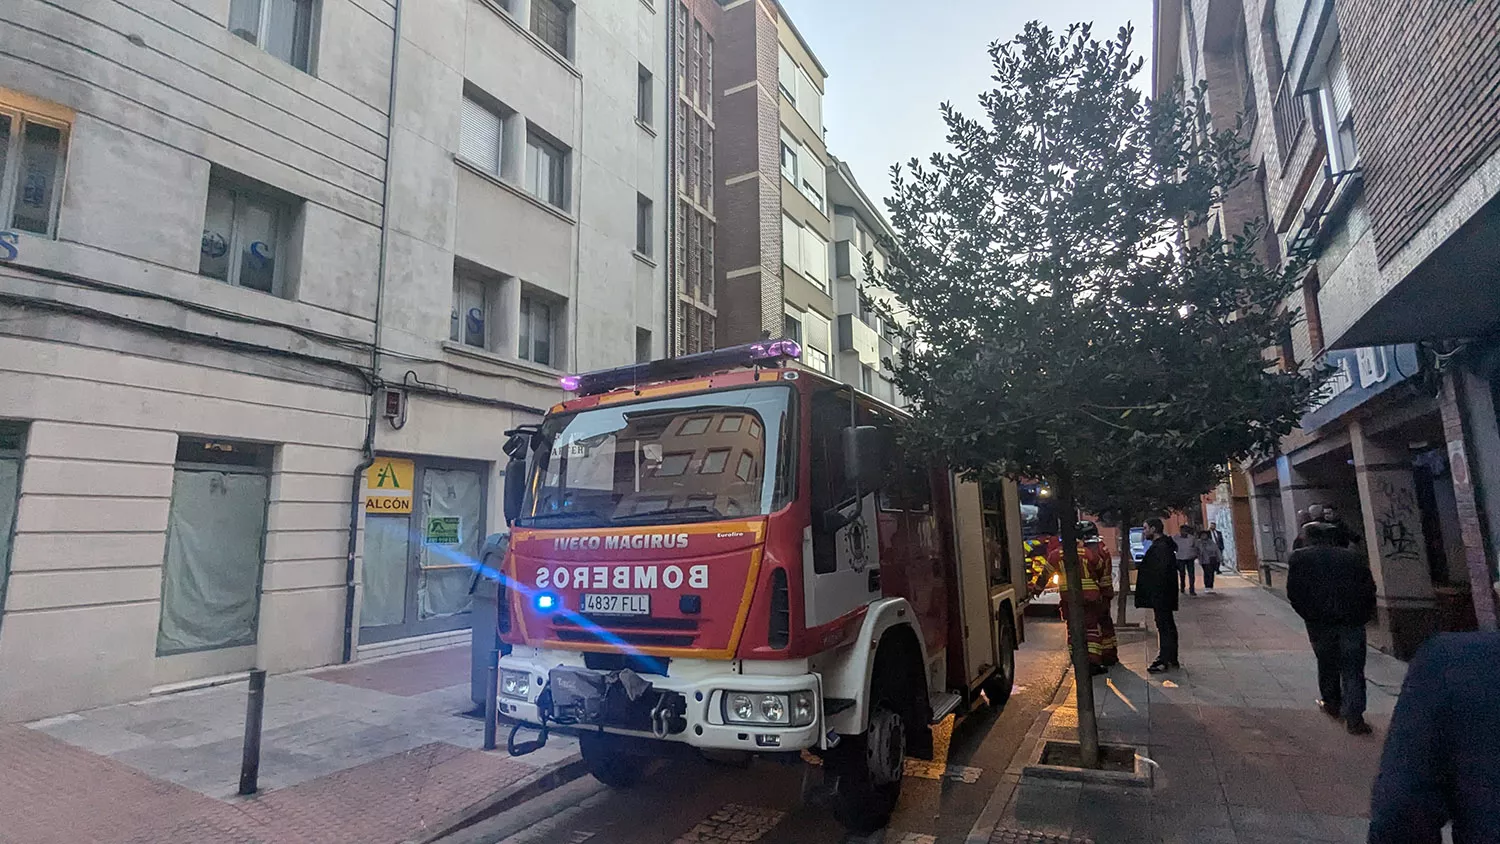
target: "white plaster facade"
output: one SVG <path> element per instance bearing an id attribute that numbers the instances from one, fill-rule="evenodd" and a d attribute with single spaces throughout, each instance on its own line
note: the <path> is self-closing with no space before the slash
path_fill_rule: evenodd
<path id="1" fill-rule="evenodd" d="M 343 659 L 351 515 L 362 536 L 365 515 L 350 502 L 372 412 L 372 344 L 381 344 L 376 379 L 411 386 L 401 428 L 377 418 L 373 452 L 469 463 L 487 481 L 485 532 L 498 525 L 502 432 L 556 401 L 559 370 L 620 365 L 663 346 L 664 273 L 636 250 L 638 198 L 664 205 L 666 141 L 637 118 L 639 69 L 666 78 L 666 14 L 638 0 L 601 0 L 567 8 L 567 54 L 556 53 L 530 32 L 528 1 L 422 0 L 314 0 L 306 72 L 230 32 L 242 0 L 16 2 L 0 18 L 0 108 L 12 141 L 25 120 L 65 131 L 55 185 L 50 230 L 37 235 L 12 224 L 10 203 L 41 189 L 12 150 L 0 189 L 0 458 L 20 468 L 16 497 L 0 504 L 0 723 L 146 696 L 153 689 L 261 667 L 279 673 Z M 270 447 L 252 643 L 158 654 L 164 567 L 180 448 L 198 440 Z M 555 208 L 527 193 L 524 164 L 490 177 L 459 159 L 460 111 L 466 89 L 512 108 L 506 138 L 523 158 L 530 125 L 566 151 L 565 208 Z M 277 210 L 274 295 L 199 274 L 212 220 L 211 187 L 259 196 Z M 450 340 L 455 265 L 495 283 L 494 339 L 483 350 Z M 519 360 L 515 333 L 523 291 L 556 306 L 551 366 Z M 353 652 L 359 655 L 362 541 L 355 545 Z M 664 253 L 660 215 L 650 222 L 652 255 Z M 265 260 L 252 237 L 244 261 Z M 223 245 L 233 264 L 238 233 Z M 665 96 L 653 105 L 661 126 Z"/>

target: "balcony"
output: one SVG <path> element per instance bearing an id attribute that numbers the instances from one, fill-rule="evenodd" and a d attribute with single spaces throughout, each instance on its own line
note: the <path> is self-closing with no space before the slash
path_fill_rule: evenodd
<path id="1" fill-rule="evenodd" d="M 877 369 L 880 365 L 880 336 L 875 330 L 852 314 L 847 313 L 838 317 L 838 352 L 853 352 L 857 354 L 861 364 Z"/>
<path id="2" fill-rule="evenodd" d="M 1281 164 L 1285 165 L 1292 155 L 1295 145 L 1307 123 L 1307 110 L 1300 95 L 1293 92 L 1288 75 L 1283 75 L 1273 103 L 1273 121 L 1277 139 Z"/>

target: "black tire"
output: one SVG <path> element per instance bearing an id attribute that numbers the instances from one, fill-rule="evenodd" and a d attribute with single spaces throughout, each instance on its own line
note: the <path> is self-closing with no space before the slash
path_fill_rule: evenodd
<path id="1" fill-rule="evenodd" d="M 836 819 L 854 835 L 870 835 L 888 824 L 899 800 L 907 741 L 905 723 L 901 715 L 887 703 L 881 702 L 871 711 L 871 726 L 865 733 L 847 737 L 825 756 L 826 771 L 834 780 L 832 792 L 832 810 Z"/>
<path id="2" fill-rule="evenodd" d="M 603 784 L 613 789 L 629 789 L 637 785 L 642 779 L 644 767 L 643 759 L 620 753 L 611 736 L 594 733 L 585 733 L 579 737 L 581 754 L 592 775 Z"/>
<path id="3" fill-rule="evenodd" d="M 1009 700 L 1015 681 L 1015 664 L 1016 638 L 1013 625 L 1006 619 L 1001 619 L 998 624 L 999 630 L 999 664 L 994 674 L 983 684 L 983 690 L 991 705 L 998 710 L 1003 708 Z"/>

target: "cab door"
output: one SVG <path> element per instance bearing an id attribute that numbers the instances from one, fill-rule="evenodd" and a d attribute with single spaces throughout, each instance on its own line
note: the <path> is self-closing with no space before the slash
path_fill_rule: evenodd
<path id="1" fill-rule="evenodd" d="M 813 394 L 810 411 L 810 456 L 809 462 L 811 519 L 803 538 L 805 612 L 808 629 L 824 626 L 869 604 L 881 596 L 881 532 L 877 503 L 877 490 L 864 491 L 858 498 L 851 479 L 846 477 L 843 455 L 843 431 L 854 420 L 852 391 L 846 387 L 829 387 Z"/>

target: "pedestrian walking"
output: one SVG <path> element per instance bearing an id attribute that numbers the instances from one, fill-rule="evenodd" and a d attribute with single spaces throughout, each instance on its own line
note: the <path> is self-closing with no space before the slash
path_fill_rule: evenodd
<path id="1" fill-rule="evenodd" d="M 1494 681 L 1494 668 L 1500 664 L 1500 634 L 1492 633 L 1437 634 L 1426 642 L 1411 662 L 1393 716 L 1373 789 L 1368 844 L 1439 844 L 1443 827 L 1451 822 L 1453 844 L 1479 844 L 1500 841 L 1500 688 Z"/>
<path id="2" fill-rule="evenodd" d="M 1220 549 L 1215 542 L 1211 531 L 1202 529 L 1197 536 L 1196 543 L 1199 564 L 1202 570 L 1205 593 L 1214 594 L 1215 577 L 1220 565 Z"/>
<path id="3" fill-rule="evenodd" d="M 1151 673 L 1158 673 L 1179 667 L 1179 638 L 1175 615 L 1178 605 L 1177 575 L 1180 569 L 1174 540 L 1166 535 L 1161 518 L 1151 518 L 1146 521 L 1143 528 L 1146 540 L 1150 543 L 1138 567 L 1135 587 L 1137 608 L 1153 610 L 1159 641 L 1158 655 L 1147 670 Z"/>
<path id="4" fill-rule="evenodd" d="M 1293 541 L 1292 547 L 1294 551 L 1303 547 L 1306 543 L 1304 528 L 1312 519 L 1308 509 L 1299 509 L 1296 514 L 1296 519 L 1297 533 Z"/>
<path id="5" fill-rule="evenodd" d="M 1098 676 L 1107 672 L 1109 667 L 1118 663 L 1118 646 L 1109 605 L 1114 596 L 1112 577 L 1113 559 L 1100 538 L 1096 524 L 1082 520 L 1078 525 L 1078 552 L 1082 576 L 1083 608 L 1083 623 L 1091 673 Z M 1065 592 L 1067 577 L 1059 546 L 1052 553 L 1056 559 L 1049 558 L 1049 563 L 1062 573 L 1059 590 Z M 1062 616 L 1065 622 L 1068 616 L 1068 603 L 1065 598 L 1061 603 Z"/>
<path id="6" fill-rule="evenodd" d="M 1321 521 L 1332 526 L 1335 531 L 1335 543 L 1343 547 L 1353 547 L 1361 542 L 1359 535 L 1347 525 L 1333 506 L 1327 506 L 1323 508 Z"/>
<path id="7" fill-rule="evenodd" d="M 1366 657 L 1366 626 L 1375 615 L 1376 586 L 1366 560 L 1360 554 L 1336 544 L 1337 534 L 1328 524 L 1313 522 L 1306 525 L 1306 545 L 1292 554 L 1288 563 L 1287 596 L 1293 608 L 1304 621 L 1317 664 L 1322 709 L 1329 717 L 1342 718 L 1349 733 L 1362 736 L 1372 731 L 1364 719 L 1366 703 L 1365 667 Z"/>
<path id="8" fill-rule="evenodd" d="M 1192 530 L 1188 525 L 1184 524 L 1179 529 L 1178 536 L 1174 539 L 1175 549 L 1175 557 L 1178 565 L 1179 577 L 1179 591 L 1192 595 L 1196 595 L 1196 575 L 1194 563 L 1198 556 L 1198 548 L 1196 538 Z"/>
<path id="9" fill-rule="evenodd" d="M 1217 525 L 1210 525 L 1211 534 L 1219 553 L 1220 564 L 1219 573 L 1230 573 L 1228 569 L 1223 568 L 1223 562 L 1226 558 L 1225 552 L 1225 540 Z"/>

